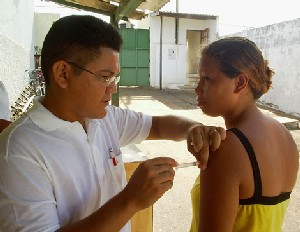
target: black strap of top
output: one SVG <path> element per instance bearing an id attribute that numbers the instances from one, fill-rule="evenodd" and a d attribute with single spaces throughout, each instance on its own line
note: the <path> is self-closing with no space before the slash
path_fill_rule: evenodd
<path id="1" fill-rule="evenodd" d="M 285 192 L 280 194 L 280 195 L 272 197 L 268 197 L 262 196 L 262 182 L 260 172 L 260 170 L 257 162 L 255 153 L 252 146 L 247 138 L 239 129 L 235 128 L 232 128 L 227 131 L 232 131 L 239 139 L 243 145 L 247 152 L 250 160 L 253 171 L 254 180 L 254 184 L 255 188 L 253 196 L 250 198 L 244 199 L 240 199 L 239 201 L 240 205 L 258 204 L 273 205 L 277 204 L 286 200 L 290 198 L 290 192 Z"/>
<path id="2" fill-rule="evenodd" d="M 258 164 L 256 158 L 255 153 L 252 146 L 247 138 L 239 129 L 235 128 L 232 128 L 228 130 L 231 131 L 239 138 L 239 139 L 243 145 L 247 152 L 250 160 L 251 162 L 251 167 L 252 165 L 254 179 L 255 189 L 254 193 L 253 198 L 257 198 L 260 196 L 262 196 L 262 184 L 260 172 Z"/>

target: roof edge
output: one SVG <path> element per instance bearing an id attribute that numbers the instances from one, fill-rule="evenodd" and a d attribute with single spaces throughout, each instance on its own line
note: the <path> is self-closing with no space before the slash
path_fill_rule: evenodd
<path id="1" fill-rule="evenodd" d="M 181 13 L 167 12 L 161 11 L 157 11 L 149 14 L 151 15 L 149 16 L 163 16 L 177 18 L 197 19 L 208 20 L 212 19 L 216 19 L 220 16 L 214 15 L 199 14 Z"/>

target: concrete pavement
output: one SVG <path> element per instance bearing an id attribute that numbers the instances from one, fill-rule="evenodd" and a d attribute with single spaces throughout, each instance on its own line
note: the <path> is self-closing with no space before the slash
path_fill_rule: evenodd
<path id="1" fill-rule="evenodd" d="M 120 107 L 131 109 L 154 115 L 161 115 L 172 114 L 184 116 L 202 123 L 208 125 L 224 126 L 224 120 L 220 117 L 211 118 L 203 114 L 196 105 L 196 100 L 195 95 L 192 91 L 176 90 L 160 90 L 152 88 L 148 88 L 120 87 Z M 191 216 L 190 191 L 193 185 L 195 179 L 199 173 L 199 169 L 195 167 L 191 167 L 177 170 L 175 176 L 173 188 L 169 191 L 160 199 L 154 204 L 154 232 L 182 232 L 189 231 Z M 185 142 L 161 141 L 145 141 L 130 148 L 140 151 L 149 158 L 160 156 L 170 156 L 174 158 L 179 162 L 187 162 L 194 161 L 193 156 L 187 151 Z M 300 195 L 300 172 L 299 172 L 296 186 L 291 196 L 291 201 L 288 209 L 283 227 L 283 232 L 300 232 Z M 289 115 L 274 111 L 261 106 L 261 110 L 265 113 L 275 118 L 288 127 L 296 142 L 300 151 L 300 133 L 298 119 Z"/>

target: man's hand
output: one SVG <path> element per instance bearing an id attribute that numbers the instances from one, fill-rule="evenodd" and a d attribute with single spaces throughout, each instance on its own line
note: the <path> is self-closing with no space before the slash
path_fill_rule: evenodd
<path id="1" fill-rule="evenodd" d="M 203 171 L 207 166 L 208 159 L 209 155 L 209 150 L 216 150 L 220 146 L 221 140 L 224 140 L 226 136 L 226 132 L 224 128 L 221 127 L 205 126 L 198 122 L 187 118 L 169 115 L 165 116 L 152 116 L 152 125 L 151 130 L 147 139 L 166 139 L 176 141 L 181 141 L 187 139 L 188 150 L 195 156 L 197 160 L 201 162 L 199 166 Z"/>
<path id="2" fill-rule="evenodd" d="M 189 152 L 193 154 L 200 163 L 199 166 L 202 170 L 206 169 L 209 156 L 209 150 L 210 150 L 214 151 L 218 149 L 221 143 L 221 140 L 224 140 L 226 137 L 226 131 L 224 128 L 220 127 L 206 126 L 202 125 L 198 125 L 198 126 L 193 127 L 189 130 L 187 138 L 187 145 Z"/>
<path id="3" fill-rule="evenodd" d="M 0 133 L 7 127 L 8 127 L 10 123 L 11 125 L 11 121 L 8 121 L 4 119 L 0 119 Z"/>
<path id="4" fill-rule="evenodd" d="M 140 164 L 131 177 L 129 181 L 122 194 L 126 194 L 128 200 L 134 204 L 130 205 L 137 211 L 141 210 L 148 207 L 152 205 L 167 191 L 173 186 L 173 181 L 175 173 L 173 168 L 178 165 L 174 159 L 166 157 L 160 157 L 156 158 L 147 160 Z"/>

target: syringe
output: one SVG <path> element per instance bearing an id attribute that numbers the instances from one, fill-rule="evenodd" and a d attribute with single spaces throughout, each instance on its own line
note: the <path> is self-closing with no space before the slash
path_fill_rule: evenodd
<path id="1" fill-rule="evenodd" d="M 193 161 L 195 162 L 183 163 L 177 163 L 179 164 L 175 167 L 175 171 L 176 170 L 180 168 L 184 168 L 194 166 L 198 166 L 200 163 L 200 161 Z"/>

